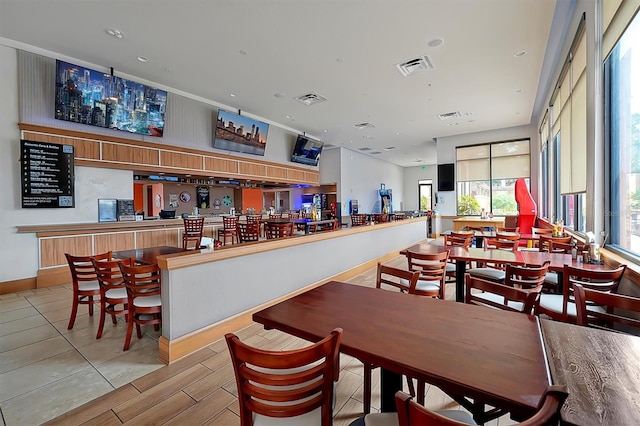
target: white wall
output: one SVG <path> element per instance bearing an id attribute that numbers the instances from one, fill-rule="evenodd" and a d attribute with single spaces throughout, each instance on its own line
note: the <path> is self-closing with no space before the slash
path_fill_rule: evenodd
<path id="1" fill-rule="evenodd" d="M 349 215 L 349 201 L 353 199 L 358 200 L 360 213 L 379 213 L 381 208 L 379 193 L 381 183 L 385 183 L 386 189 L 392 189 L 392 207 L 393 211 L 399 210 L 403 199 L 403 167 L 344 148 L 340 148 L 341 179 L 340 190 L 338 195 L 343 207 L 343 215 Z"/>
<path id="2" fill-rule="evenodd" d="M 531 172 L 531 181 L 536 183 L 538 178 L 539 146 L 539 137 L 535 126 L 532 125 L 528 126 L 522 126 L 475 133 L 438 138 L 437 145 L 437 156 L 439 164 L 456 163 L 456 147 L 461 146 L 471 145 L 527 138 L 531 138 L 530 152 L 531 164 L 530 168 Z M 439 214 L 445 216 L 452 216 L 456 215 L 456 207 L 457 203 L 455 190 L 450 192 L 438 192 L 438 195 L 443 197 L 443 203 L 438 204 Z M 532 196 L 537 200 L 537 185 L 532 185 Z"/>

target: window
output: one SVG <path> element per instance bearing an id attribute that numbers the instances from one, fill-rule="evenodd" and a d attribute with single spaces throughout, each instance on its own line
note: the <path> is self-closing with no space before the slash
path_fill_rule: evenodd
<path id="1" fill-rule="evenodd" d="M 433 210 L 432 191 L 432 180 L 419 180 L 419 210 Z"/>
<path id="2" fill-rule="evenodd" d="M 611 244 L 617 249 L 640 257 L 640 81 L 637 77 L 640 73 L 640 15 L 636 15 L 615 46 L 605 63 L 605 93 L 606 99 L 605 110 L 606 132 L 609 162 L 609 184 L 610 194 L 608 224 Z"/>
<path id="3" fill-rule="evenodd" d="M 520 140 L 456 148 L 457 190 L 458 201 L 457 208 L 457 215 L 480 215 L 482 211 L 496 215 L 514 215 L 519 212 L 515 198 L 515 183 L 518 178 L 524 178 L 529 186 L 530 168 L 530 157 L 529 152 L 530 140 Z"/>

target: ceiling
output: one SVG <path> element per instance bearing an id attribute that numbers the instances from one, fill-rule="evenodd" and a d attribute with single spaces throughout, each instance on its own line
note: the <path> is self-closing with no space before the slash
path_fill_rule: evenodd
<path id="1" fill-rule="evenodd" d="M 77 59 L 80 65 L 97 65 L 106 71 L 113 66 L 115 73 L 145 82 L 228 109 L 232 109 L 339 146 L 368 154 L 405 167 L 436 163 L 436 138 L 529 124 L 540 111 L 541 100 L 537 90 L 548 77 L 554 46 L 547 50 L 557 0 L 105 0 L 0 0 L 0 44 L 52 54 L 61 59 Z M 394 65 L 426 56 L 433 68 L 403 77 Z M 310 93 L 327 99 L 309 106 L 293 98 Z M 110 28 L 122 32 L 122 39 L 106 33 Z M 355 128 L 361 123 L 370 123 L 375 127 Z M 440 114 L 456 113 L 454 117 L 441 119 Z"/>

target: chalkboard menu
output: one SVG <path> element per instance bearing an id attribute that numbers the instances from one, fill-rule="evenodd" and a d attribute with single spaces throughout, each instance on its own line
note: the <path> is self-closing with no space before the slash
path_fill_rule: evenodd
<path id="1" fill-rule="evenodd" d="M 21 140 L 21 191 L 23 208 L 71 208 L 75 207 L 74 192 L 74 147 L 69 145 Z"/>

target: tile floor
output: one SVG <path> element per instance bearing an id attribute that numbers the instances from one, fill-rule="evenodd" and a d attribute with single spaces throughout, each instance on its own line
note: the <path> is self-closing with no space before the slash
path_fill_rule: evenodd
<path id="1" fill-rule="evenodd" d="M 108 319 L 101 340 L 95 339 L 99 316 L 90 317 L 85 306 L 81 306 L 73 330 L 66 330 L 70 311 L 71 285 L 60 285 L 0 296 L 0 425 L 38 425 L 55 418 L 54 424 L 81 424 L 89 420 L 94 424 L 121 424 L 125 422 L 143 424 L 189 424 L 238 425 L 239 421 L 234 377 L 225 342 L 221 339 L 181 361 L 165 367 L 158 359 L 158 340 L 160 333 L 147 326 L 143 339 L 134 337 L 129 351 L 122 352 L 125 328 L 123 321 L 114 326 Z M 355 359 L 342 354 L 340 379 L 337 386 L 337 401 L 334 425 L 347 425 L 362 414 L 362 364 Z M 242 340 L 253 345 L 271 349 L 287 349 L 305 345 L 304 341 L 275 330 L 266 331 L 258 323 L 237 332 Z M 458 405 L 433 385 L 427 389 L 427 407 L 437 409 L 459 409 Z M 358 285 L 375 285 L 375 268 L 348 281 Z M 379 407 L 379 378 L 374 369 L 372 407 Z M 505 416 L 490 424 L 502 426 L 513 423 Z M 404 265 L 404 258 L 399 257 L 388 262 L 399 266 Z M 453 296 L 453 285 L 448 287 L 448 298 Z"/>

